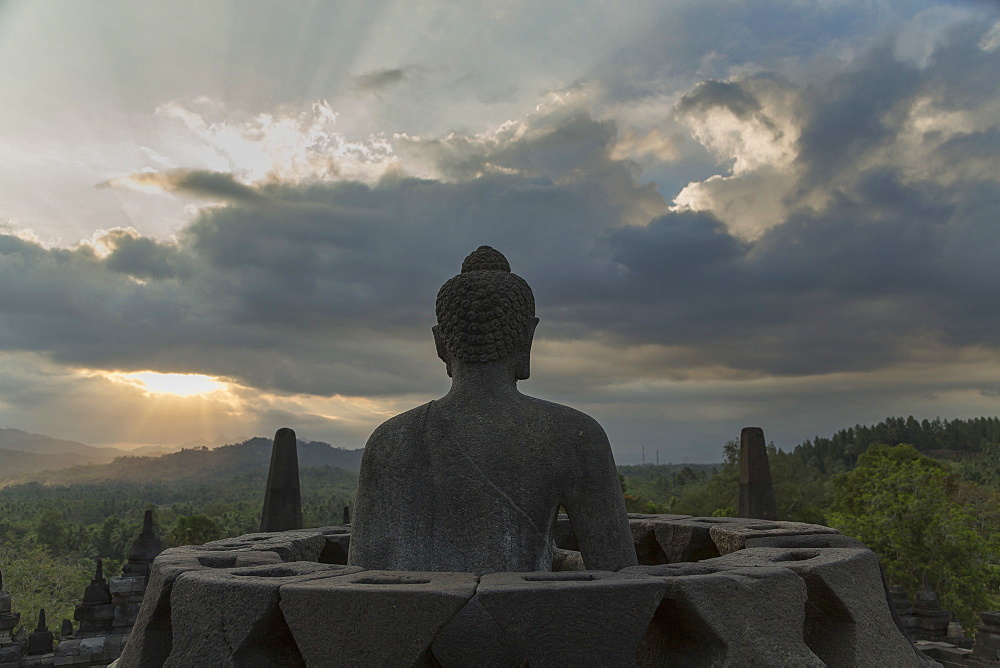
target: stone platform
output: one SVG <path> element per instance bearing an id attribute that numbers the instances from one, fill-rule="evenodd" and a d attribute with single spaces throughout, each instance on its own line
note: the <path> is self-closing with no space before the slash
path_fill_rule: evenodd
<path id="1" fill-rule="evenodd" d="M 164 551 L 154 562 L 146 594 L 130 638 L 116 666 L 267 665 L 286 666 L 381 665 L 471 666 L 572 665 L 747 665 L 792 666 L 923 665 L 926 661 L 902 635 L 892 617 L 876 556 L 860 543 L 824 526 L 734 518 L 696 518 L 678 515 L 629 515 L 640 565 L 615 572 L 583 570 L 477 575 L 465 573 L 368 571 L 345 565 L 350 536 L 349 526 L 257 534 Z M 581 567 L 569 521 L 561 516 L 556 524 L 557 569 Z"/>

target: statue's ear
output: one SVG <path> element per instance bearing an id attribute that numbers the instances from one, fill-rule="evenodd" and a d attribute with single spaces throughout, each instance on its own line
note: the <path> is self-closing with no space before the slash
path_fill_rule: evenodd
<path id="1" fill-rule="evenodd" d="M 437 354 L 442 361 L 446 364 L 446 372 L 450 378 L 452 374 L 451 369 L 451 355 L 446 347 L 438 325 L 432 326 L 432 331 L 435 343 Z"/>
<path id="2" fill-rule="evenodd" d="M 518 355 L 516 371 L 516 376 L 517 380 L 527 380 L 530 376 L 530 353 L 534 332 L 540 320 L 536 317 L 532 317 L 525 326 L 524 336 L 525 338 L 525 344 L 522 350 Z"/>

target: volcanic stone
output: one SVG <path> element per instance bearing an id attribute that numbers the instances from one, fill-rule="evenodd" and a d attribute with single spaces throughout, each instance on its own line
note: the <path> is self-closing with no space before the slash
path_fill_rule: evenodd
<path id="1" fill-rule="evenodd" d="M 557 508 L 565 507 L 587 568 L 614 570 L 637 563 L 611 448 L 604 430 L 594 419 L 577 410 L 520 394 L 515 384 L 529 377 L 531 344 L 536 324 L 533 294 L 525 281 L 510 272 L 510 265 L 500 252 L 484 245 L 465 258 L 461 274 L 447 281 L 438 294 L 433 333 L 438 353 L 453 381 L 448 395 L 397 416 L 382 424 L 370 437 L 362 458 L 348 563 L 371 569 L 478 572 L 551 571 L 551 547 Z"/>
<path id="2" fill-rule="evenodd" d="M 660 573 L 667 589 L 645 636 L 639 655 L 641 665 L 708 665 L 821 666 L 825 665 L 806 644 L 803 635 L 807 594 L 805 583 L 791 571 L 781 568 L 735 568 L 694 564 L 676 564 L 627 569 L 632 572 Z"/>
<path id="3" fill-rule="evenodd" d="M 778 518 L 763 430 L 758 427 L 747 427 L 741 430 L 740 445 L 740 477 L 738 503 L 738 515 L 741 517 L 774 520 Z"/>
<path id="4" fill-rule="evenodd" d="M 427 651 L 438 632 L 466 605 L 476 591 L 477 577 L 468 573 L 365 571 L 342 576 L 286 584 L 280 588 L 280 607 L 303 658 L 308 665 L 362 665 L 411 666 L 428 659 Z"/>
<path id="5" fill-rule="evenodd" d="M 133 630 L 119 660 L 119 666 L 161 666 L 171 653 L 173 634 L 171 619 L 171 594 L 174 583 L 178 576 L 189 571 L 213 568 L 230 568 L 281 563 L 281 559 L 276 552 L 239 549 L 209 551 L 194 547 L 182 547 L 164 551 L 152 564 L 149 583 Z"/>
<path id="6" fill-rule="evenodd" d="M 564 573 L 497 573 L 483 576 L 475 596 L 483 608 L 506 633 L 507 640 L 530 665 L 627 665 L 633 663 L 644 633 L 666 590 L 664 579 L 634 574 L 622 574 L 590 570 Z"/>
<path id="7" fill-rule="evenodd" d="M 260 527 L 261 532 L 269 532 L 302 529 L 300 484 L 297 454 L 297 442 L 295 433 L 292 429 L 282 428 L 277 431 L 274 438 Z"/>
<path id="8" fill-rule="evenodd" d="M 810 648 L 829 666 L 896 665 L 905 657 L 917 665 L 920 661 L 913 648 L 892 619 L 881 579 L 881 573 L 877 557 L 868 549 L 826 548 L 803 549 L 750 548 L 711 560 L 712 564 L 758 567 L 785 567 L 806 581 L 808 596 L 805 612 L 805 639 Z"/>
<path id="9" fill-rule="evenodd" d="M 305 665 L 279 607 L 279 588 L 285 584 L 346 575 L 361 570 L 354 567 L 329 565 L 310 562 L 294 562 L 244 568 L 188 571 L 176 577 L 171 596 L 171 622 L 174 632 L 172 651 L 164 666 L 225 665 Z"/>

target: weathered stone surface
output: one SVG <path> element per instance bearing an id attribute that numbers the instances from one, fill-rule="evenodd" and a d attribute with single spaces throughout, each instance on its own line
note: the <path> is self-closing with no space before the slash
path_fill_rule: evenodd
<path id="1" fill-rule="evenodd" d="M 484 245 L 464 260 L 461 273 L 444 284 L 437 296 L 437 324 L 433 329 L 437 350 L 453 383 L 448 395 L 390 419 L 371 435 L 362 458 L 348 563 L 372 569 L 455 571 L 478 573 L 550 570 L 554 518 L 561 503 L 566 509 L 587 567 L 614 570 L 637 563 L 608 436 L 594 419 L 574 409 L 523 395 L 517 389 L 517 381 L 528 378 L 530 349 L 536 324 L 533 294 L 525 281 L 513 273 L 502 254 Z"/>
<path id="2" fill-rule="evenodd" d="M 579 551 L 579 546 L 570 521 L 566 514 L 558 514 L 553 531 L 553 539 L 556 547 L 566 550 Z"/>
<path id="3" fill-rule="evenodd" d="M 640 665 L 740 666 L 747 665 L 776 666 L 824 666 L 822 662 L 805 643 L 803 631 L 807 593 L 804 581 L 786 568 L 734 568 L 723 565 L 677 564 L 629 569 L 659 575 L 666 584 L 667 589 L 644 638 L 638 658 Z"/>
<path id="4" fill-rule="evenodd" d="M 712 538 L 710 531 L 714 526 L 745 526 L 764 523 L 760 520 L 726 517 L 700 518 L 692 517 L 675 519 L 658 519 L 653 524 L 654 535 L 667 563 L 674 563 L 701 560 L 720 556 L 719 550 Z"/>
<path id="5" fill-rule="evenodd" d="M 321 563 L 336 564 L 347 564 L 351 536 L 350 527 L 342 526 L 340 527 L 327 527 L 318 530 L 324 534 L 325 540 L 325 544 L 320 554 L 318 559 Z"/>
<path id="6" fill-rule="evenodd" d="M 720 554 L 725 555 L 745 548 L 747 539 L 765 537 L 837 534 L 836 529 L 820 525 L 792 522 L 773 522 L 759 521 L 751 524 L 737 524 L 733 523 L 717 524 L 710 528 L 710 535 Z"/>
<path id="7" fill-rule="evenodd" d="M 133 630 L 118 662 L 121 668 L 156 666 L 162 665 L 170 654 L 173 640 L 170 597 L 174 582 L 179 575 L 185 572 L 210 568 L 230 568 L 281 563 L 281 558 L 276 552 L 239 549 L 208 551 L 192 547 L 183 547 L 164 551 L 152 563 L 149 584 Z"/>
<path id="8" fill-rule="evenodd" d="M 143 527 L 139 535 L 130 547 L 127 562 L 123 567 L 123 573 L 127 576 L 133 576 L 144 577 L 148 575 L 150 565 L 157 555 L 163 551 L 162 543 L 154 528 L 153 515 L 151 510 L 145 510 L 144 515 Z"/>
<path id="9" fill-rule="evenodd" d="M 206 543 L 197 549 L 211 551 L 219 550 L 226 551 L 235 549 L 261 551 L 269 551 L 277 553 L 283 561 L 317 561 L 327 543 L 325 535 L 319 529 L 303 529 L 292 531 L 261 533 L 253 533 Z"/>
<path id="10" fill-rule="evenodd" d="M 279 588 L 285 584 L 346 575 L 361 570 L 354 567 L 329 565 L 310 562 L 293 562 L 243 568 L 187 571 L 176 578 L 171 595 L 171 623 L 174 633 L 172 651 L 164 666 L 227 665 L 291 666 L 305 665 L 279 608 Z"/>
<path id="11" fill-rule="evenodd" d="M 260 526 L 260 532 L 269 532 L 302 529 L 301 502 L 296 434 L 292 429 L 282 428 L 277 431 L 274 438 Z"/>
<path id="12" fill-rule="evenodd" d="M 483 607 L 477 598 L 473 597 L 440 631 L 431 645 L 431 651 L 435 659 L 443 666 L 483 666 L 516 668 L 524 663 L 525 657 L 511 642 L 506 633 Z"/>
<path id="13" fill-rule="evenodd" d="M 826 548 L 785 549 L 777 548 L 749 548 L 712 560 L 714 564 L 759 567 L 780 566 L 791 570 L 805 581 L 808 593 L 806 608 L 805 639 L 810 648 L 829 666 L 894 665 L 918 664 L 920 659 L 893 621 L 886 599 L 877 557 L 868 549 Z"/>
<path id="14" fill-rule="evenodd" d="M 748 537 L 743 541 L 745 548 L 763 547 L 786 548 L 842 548 L 867 549 L 862 541 L 837 533 L 778 535 L 757 535 Z"/>
<path id="15" fill-rule="evenodd" d="M 532 665 L 627 665 L 633 663 L 644 633 L 663 596 L 666 586 L 664 579 L 634 574 L 625 574 L 597 571 L 581 571 L 565 573 L 498 573 L 483 576 L 475 596 L 483 608 L 506 633 L 509 643 Z"/>
<path id="16" fill-rule="evenodd" d="M 742 429 L 740 440 L 740 475 L 738 499 L 738 517 L 777 520 L 777 511 L 763 430 L 758 427 L 747 427 Z"/>
<path id="17" fill-rule="evenodd" d="M 553 565 L 552 570 L 557 572 L 586 570 L 586 568 L 581 553 L 577 551 L 555 548 L 553 551 Z"/>
<path id="18" fill-rule="evenodd" d="M 34 632 L 30 633 L 27 638 L 27 655 L 39 655 L 53 652 L 54 634 L 47 628 L 45 611 L 43 607 L 39 612 L 38 622 Z"/>
<path id="19" fill-rule="evenodd" d="M 413 665 L 422 660 L 435 636 L 475 594 L 478 577 L 468 573 L 365 571 L 343 576 L 288 584 L 280 588 L 280 607 L 302 656 L 309 666 L 344 665 Z"/>

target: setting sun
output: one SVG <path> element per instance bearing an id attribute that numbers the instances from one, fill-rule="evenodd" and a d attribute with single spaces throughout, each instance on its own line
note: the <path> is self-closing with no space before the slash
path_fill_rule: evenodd
<path id="1" fill-rule="evenodd" d="M 114 378 L 137 386 L 152 394 L 164 394 L 185 397 L 212 393 L 227 388 L 226 384 L 211 376 L 195 374 L 162 373 L 150 371 L 114 374 Z"/>

